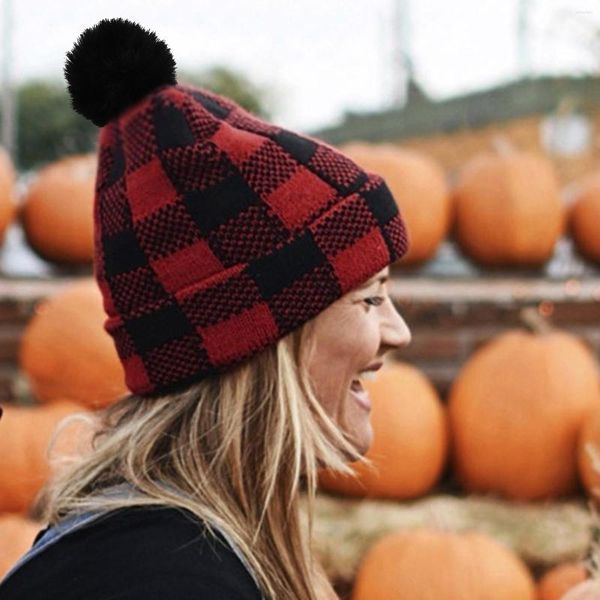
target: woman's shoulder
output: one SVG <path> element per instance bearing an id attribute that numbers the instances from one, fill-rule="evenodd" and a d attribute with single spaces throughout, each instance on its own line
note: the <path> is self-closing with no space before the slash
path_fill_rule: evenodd
<path id="1" fill-rule="evenodd" d="M 217 598 L 243 600 L 260 600 L 260 594 L 252 577 L 230 544 L 219 530 L 212 531 L 190 511 L 172 506 L 136 506 L 113 510 L 101 515 L 85 525 L 67 532 L 27 561 L 0 585 L 1 599 L 25 598 L 50 600 L 48 589 L 58 598 L 119 598 L 125 600 L 164 598 Z M 11 586 L 17 593 L 11 595 Z"/>

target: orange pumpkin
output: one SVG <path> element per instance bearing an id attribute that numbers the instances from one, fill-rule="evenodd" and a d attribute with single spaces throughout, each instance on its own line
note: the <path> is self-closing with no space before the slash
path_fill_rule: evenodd
<path id="1" fill-rule="evenodd" d="M 578 437 L 577 450 L 578 469 L 580 478 L 587 493 L 600 502 L 600 406 L 587 417 L 583 423 Z"/>
<path id="2" fill-rule="evenodd" d="M 49 261 L 67 264 L 88 264 L 93 260 L 94 240 L 93 215 L 95 179 L 97 155 L 87 154 L 71 156 L 52 163 L 41 170 L 25 194 L 20 213 L 20 218 L 29 244 L 41 257 Z"/>
<path id="3" fill-rule="evenodd" d="M 452 217 L 452 203 L 444 171 L 433 158 L 417 151 L 390 145 L 369 145 L 362 143 L 353 143 L 340 148 L 346 155 L 366 170 L 380 175 L 384 178 L 398 205 L 406 224 L 409 241 L 409 248 L 406 254 L 394 264 L 398 265 L 417 265 L 434 257 L 441 243 L 449 233 Z"/>
<path id="4" fill-rule="evenodd" d="M 476 262 L 486 266 L 539 266 L 546 262 L 553 254 L 556 243 L 565 229 L 566 215 L 560 196 L 559 183 L 551 162 L 541 155 L 514 150 L 504 150 L 499 153 L 484 153 L 470 160 L 459 173 L 453 190 L 455 213 L 455 237 L 462 251 Z"/>
<path id="5" fill-rule="evenodd" d="M 9 514 L 0 514 L 0 579 L 6 574 L 19 559 L 24 554 L 30 549 L 36 536 L 43 527 L 41 523 L 36 522 L 19 514 Z"/>
<path id="6" fill-rule="evenodd" d="M 568 333 L 532 323 L 534 331 L 510 330 L 496 337 L 473 353 L 457 375 L 450 389 L 448 404 L 453 450 L 452 462 L 458 478 L 467 491 L 497 493 L 513 499 L 532 500 L 549 498 L 576 493 L 578 485 L 577 462 L 577 441 L 579 430 L 590 411 L 600 405 L 597 362 L 594 355 L 580 339 Z M 536 311 L 526 311 L 530 318 Z"/>
<path id="7" fill-rule="evenodd" d="M 582 562 L 569 562 L 560 564 L 552 568 L 543 575 L 537 585 L 537 600 L 561 600 L 565 593 L 588 578 L 587 572 L 585 566 Z"/>
<path id="8" fill-rule="evenodd" d="M 106 406 L 127 393 L 123 368 L 118 356 L 113 340 L 104 328 L 105 315 L 101 293 L 93 278 L 85 278 L 68 285 L 60 292 L 40 302 L 36 308 L 34 315 L 25 328 L 20 342 L 19 357 L 20 366 L 27 376 L 34 394 L 40 401 L 50 401 L 57 398 L 68 398 L 92 409 Z"/>
<path id="9" fill-rule="evenodd" d="M 577 249 L 585 258 L 600 263 L 600 229 L 598 225 L 600 221 L 600 173 L 595 173 L 579 182 L 572 198 L 572 205 L 569 212 L 569 231 Z"/>
<path id="10" fill-rule="evenodd" d="M 47 454 L 49 444 L 52 436 L 59 422 L 70 414 L 82 412 L 81 406 L 69 401 L 59 401 L 51 405 L 28 407 L 4 405 L 4 412 L 0 424 L 0 512 L 26 512 L 32 505 L 38 492 L 48 479 L 60 466 L 60 457 L 68 456 L 86 448 L 86 428 L 78 424 L 67 425 L 64 434 L 59 435 L 50 459 Z"/>
<path id="11" fill-rule="evenodd" d="M 516 554 L 487 535 L 473 532 L 461 534 L 420 529 L 386 535 L 370 548 L 360 564 L 351 600 L 482 600 L 535 600 L 535 586 L 534 581 L 526 566 Z"/>
<path id="12" fill-rule="evenodd" d="M 14 187 L 15 181 L 15 172 L 10 158 L 7 152 L 0 146 L 0 243 L 4 239 L 5 233 L 15 216 L 17 209 Z"/>
<path id="13" fill-rule="evenodd" d="M 376 470 L 368 469 L 358 462 L 352 465 L 359 479 L 326 470 L 320 471 L 320 484 L 323 489 L 347 495 L 389 498 L 412 498 L 425 494 L 437 482 L 445 464 L 448 450 L 448 436 L 446 412 L 434 387 L 420 371 L 408 364 L 397 362 L 385 366 L 378 372 L 377 380 L 363 382 L 372 402 L 371 422 L 374 435 L 374 440 L 366 455 L 374 464 Z"/>

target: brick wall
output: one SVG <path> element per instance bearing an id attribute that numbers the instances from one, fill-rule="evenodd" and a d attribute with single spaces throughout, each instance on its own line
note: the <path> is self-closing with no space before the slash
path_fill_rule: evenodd
<path id="1" fill-rule="evenodd" d="M 474 350 L 494 336 L 510 328 L 522 326 L 519 314 L 524 306 L 535 306 L 541 314 L 547 315 L 554 325 L 581 337 L 597 355 L 600 351 L 600 277 L 559 281 L 533 277 L 503 277 L 448 280 L 424 277 L 412 278 L 393 268 L 389 289 L 393 300 L 412 332 L 412 344 L 393 354 L 394 358 L 407 361 L 423 370 L 445 400 L 450 385 L 457 372 Z M 0 280 L 0 402 L 18 399 L 27 394 L 27 384 L 18 371 L 18 349 L 20 336 L 35 307 L 38 300 L 57 291 L 73 278 L 47 280 Z"/>

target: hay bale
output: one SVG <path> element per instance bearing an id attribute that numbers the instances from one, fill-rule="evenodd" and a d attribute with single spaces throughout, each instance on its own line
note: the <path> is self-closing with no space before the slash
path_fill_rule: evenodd
<path id="1" fill-rule="evenodd" d="M 410 502 L 345 498 L 321 493 L 316 498 L 314 529 L 314 547 L 330 580 L 338 582 L 348 582 L 353 580 L 360 561 L 369 547 L 385 534 L 396 530 L 423 527 L 438 527 L 455 532 L 474 530 L 488 534 L 513 549 L 534 570 L 545 569 L 560 562 L 584 558 L 591 541 L 591 529 L 592 519 L 583 498 L 564 501 L 524 502 L 509 501 L 490 496 L 470 496 L 460 497 L 444 494 L 430 496 Z"/>

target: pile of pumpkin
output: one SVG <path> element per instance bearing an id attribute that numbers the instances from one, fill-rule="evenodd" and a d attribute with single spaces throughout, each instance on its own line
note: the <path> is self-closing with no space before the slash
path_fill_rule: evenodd
<path id="1" fill-rule="evenodd" d="M 123 371 L 112 340 L 102 327 L 105 317 L 101 296 L 95 281 L 89 277 L 68 283 L 58 294 L 40 301 L 20 340 L 19 356 L 20 368 L 26 376 L 33 402 L 3 405 L 3 413 L 0 419 L 0 577 L 31 547 L 34 537 L 45 525 L 32 518 L 32 509 L 42 487 L 62 466 L 88 449 L 93 430 L 88 421 L 79 420 L 76 415 L 88 416 L 126 394 Z"/>
<path id="2" fill-rule="evenodd" d="M 456 172 L 447 177 L 442 168 L 433 158 L 418 151 L 387 144 L 369 144 L 357 142 L 342 146 L 341 150 L 365 169 L 382 175 L 388 184 L 406 221 L 410 245 L 408 252 L 395 266 L 401 267 L 418 266 L 435 257 L 442 241 L 452 238 L 461 252 L 475 264 L 485 268 L 534 268 L 543 266 L 553 255 L 559 238 L 570 236 L 582 257 L 596 263 L 600 262 L 599 222 L 600 204 L 600 173 L 594 173 L 562 189 L 552 162 L 542 154 L 518 149 L 504 137 L 498 136 L 492 142 L 493 149 L 474 156 Z"/>
<path id="3" fill-rule="evenodd" d="M 574 335 L 550 327 L 533 309 L 523 314 L 529 330 L 514 328 L 496 337 L 474 352 L 458 373 L 445 403 L 430 382 L 416 367 L 397 361 L 386 364 L 379 372 L 377 380 L 363 382 L 371 397 L 374 442 L 367 455 L 376 467 L 373 471 L 356 465 L 357 480 L 324 471 L 319 475 L 322 489 L 331 493 L 401 501 L 425 496 L 435 488 L 445 467 L 449 465 L 466 494 L 496 494 L 508 499 L 538 501 L 585 493 L 600 500 L 600 476 L 593 465 L 600 455 L 600 396 L 598 364 L 590 349 Z M 5 405 L 0 425 L 0 572 L 4 572 L 31 544 L 34 534 L 43 526 L 31 519 L 30 510 L 42 485 L 60 465 L 45 455 L 56 424 L 68 415 L 84 411 L 92 413 L 126 395 L 122 368 L 112 341 L 102 326 L 105 318 L 100 291 L 91 277 L 64 286 L 59 293 L 40 302 L 22 335 L 18 361 L 36 402 L 33 406 Z M 478 533 L 460 535 L 431 531 L 404 531 L 379 541 L 365 557 L 356 577 L 355 600 L 445 597 L 435 586 L 457 586 L 453 598 L 492 598 L 517 600 L 533 598 L 534 581 L 518 557 L 492 539 Z M 58 458 L 86 450 L 90 431 L 76 426 L 62 430 L 56 454 Z M 506 590 L 494 596 L 463 593 L 464 572 L 474 575 L 467 585 Z M 435 568 L 418 584 L 414 565 L 433 560 Z M 574 567 L 580 579 L 586 576 L 581 564 Z M 545 594 L 543 600 L 559 597 Z M 572 569 L 566 578 L 572 583 Z"/>
<path id="4" fill-rule="evenodd" d="M 600 174 L 591 174 L 561 190 L 552 163 L 544 156 L 512 147 L 504 138 L 494 140 L 494 150 L 475 156 L 449 178 L 435 159 L 420 152 L 387 144 L 352 143 L 341 147 L 342 151 L 367 170 L 381 174 L 387 182 L 407 223 L 410 247 L 407 253 L 395 266 L 401 268 L 421 265 L 434 258 L 444 239 L 454 239 L 462 253 L 476 264 L 486 267 L 541 267 L 552 257 L 558 240 L 563 236 L 571 236 L 582 257 L 596 263 L 600 262 Z M 95 155 L 77 155 L 64 158 L 41 169 L 17 204 L 14 189 L 14 171 L 5 152 L 0 152 L 0 243 L 6 229 L 15 218 L 21 223 L 28 243 L 37 254 L 48 261 L 65 265 L 90 265 L 93 253 L 93 196 L 96 162 Z"/>

